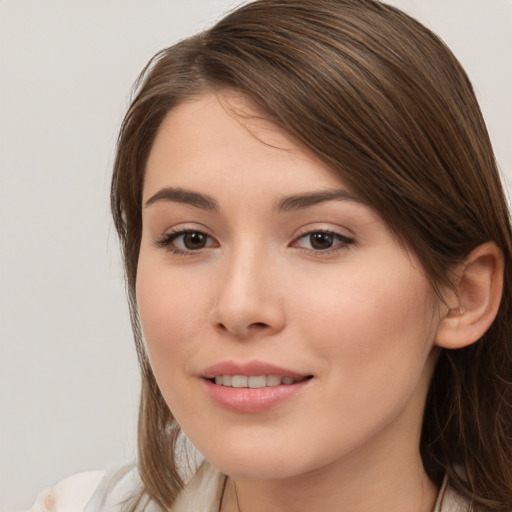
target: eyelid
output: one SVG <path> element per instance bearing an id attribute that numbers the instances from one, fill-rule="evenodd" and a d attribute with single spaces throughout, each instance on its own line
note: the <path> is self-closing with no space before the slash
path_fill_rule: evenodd
<path id="1" fill-rule="evenodd" d="M 341 232 L 341 228 L 336 228 L 316 227 L 309 225 L 300 229 L 295 235 L 290 245 L 297 248 L 319 256 L 331 254 L 340 250 L 347 249 L 348 246 L 355 244 L 355 240 L 353 236 L 347 235 Z M 324 249 L 307 248 L 299 246 L 299 241 L 316 233 L 321 233 L 330 235 L 337 238 L 338 242 L 331 247 Z"/>
<path id="2" fill-rule="evenodd" d="M 219 246 L 220 244 L 213 235 L 209 233 L 209 230 L 202 226 L 183 224 L 185 225 L 178 225 L 166 230 L 163 234 L 155 239 L 153 243 L 157 247 L 165 249 L 172 253 L 180 255 L 195 255 Z M 181 236 L 191 233 L 197 233 L 205 236 L 214 243 L 198 249 L 189 249 L 172 246 L 172 242 Z"/>
<path id="3" fill-rule="evenodd" d="M 292 236 L 293 236 L 294 241 L 302 236 L 312 233 L 328 233 L 340 236 L 348 240 L 355 241 L 354 233 L 349 229 L 343 226 L 334 225 L 327 223 L 317 222 L 304 225 L 297 229 Z"/>

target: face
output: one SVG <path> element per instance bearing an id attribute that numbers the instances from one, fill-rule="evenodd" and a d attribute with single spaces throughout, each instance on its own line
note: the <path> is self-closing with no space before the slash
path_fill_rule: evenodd
<path id="1" fill-rule="evenodd" d="M 221 97 L 209 94 L 171 110 L 161 126 L 148 160 L 143 193 L 143 230 L 137 276 L 137 299 L 149 359 L 162 394 L 179 424 L 196 447 L 219 469 L 234 476 L 249 478 L 282 478 L 363 461 L 372 465 L 392 453 L 404 457 L 417 456 L 422 413 L 433 366 L 435 337 L 439 322 L 435 295 L 417 260 L 397 241 L 377 213 L 351 193 L 329 168 L 268 122 L 234 112 L 252 112 L 243 99 L 227 93 Z"/>

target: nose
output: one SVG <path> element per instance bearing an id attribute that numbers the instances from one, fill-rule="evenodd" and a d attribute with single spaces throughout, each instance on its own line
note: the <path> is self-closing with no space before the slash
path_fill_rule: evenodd
<path id="1" fill-rule="evenodd" d="M 223 261 L 221 271 L 216 277 L 217 285 L 209 320 L 216 330 L 241 340 L 272 335 L 276 334 L 282 330 L 285 324 L 285 316 L 282 290 L 276 266 L 255 251 L 242 251 Z"/>

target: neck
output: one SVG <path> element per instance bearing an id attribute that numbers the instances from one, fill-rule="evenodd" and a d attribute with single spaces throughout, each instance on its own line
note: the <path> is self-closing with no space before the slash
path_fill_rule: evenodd
<path id="1" fill-rule="evenodd" d="M 329 478 L 324 478 L 312 472 L 297 478 L 275 481 L 229 480 L 226 490 L 227 497 L 226 506 L 222 508 L 222 512 L 310 512 L 316 510 L 323 510 L 331 512 L 380 512 L 384 510 L 392 510 L 396 512 L 432 512 L 437 494 L 437 489 L 421 468 L 403 468 L 399 470 L 395 467 L 384 473 L 380 471 L 375 475 L 366 474 L 364 479 L 355 474 L 336 477 L 333 473 Z"/>

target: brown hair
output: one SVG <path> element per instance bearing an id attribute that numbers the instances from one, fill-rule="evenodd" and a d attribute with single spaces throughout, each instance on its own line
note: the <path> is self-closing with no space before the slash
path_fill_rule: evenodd
<path id="1" fill-rule="evenodd" d="M 124 120 L 119 137 L 112 186 L 112 209 L 124 256 L 132 321 L 142 374 L 142 389 L 139 420 L 139 467 L 146 494 L 163 508 L 169 507 L 183 486 L 174 458 L 179 429 L 158 388 L 143 347 L 135 297 L 135 287 L 141 232 L 141 206 L 145 163 L 164 115 L 178 104 L 206 91 L 231 89 L 248 97 L 262 114 L 324 160 L 356 194 L 375 208 L 393 232 L 417 255 L 435 288 L 449 284 L 449 271 L 479 245 L 492 239 L 500 248 L 505 258 L 505 279 L 503 297 L 496 320 L 481 340 L 463 349 L 441 352 L 427 399 L 420 449 L 427 474 L 437 483 L 446 472 L 453 486 L 485 510 L 504 511 L 512 506 L 512 382 L 511 332 L 512 327 L 511 232 L 508 210 L 488 134 L 469 79 L 454 56 L 437 36 L 398 9 L 370 0 L 257 0 L 232 12 L 210 29 L 158 53 L 141 73 L 135 97 Z"/>

